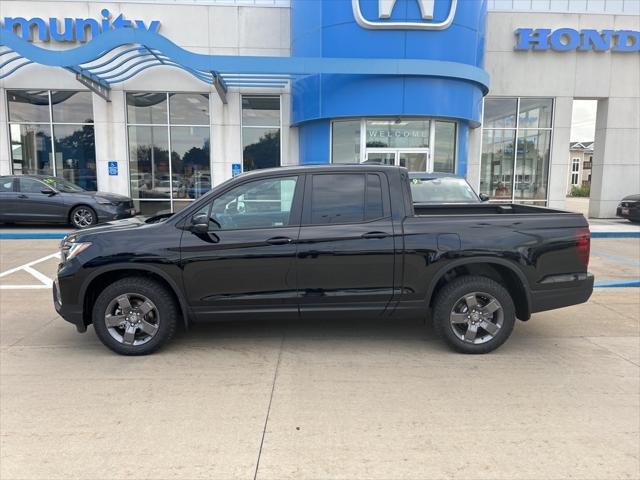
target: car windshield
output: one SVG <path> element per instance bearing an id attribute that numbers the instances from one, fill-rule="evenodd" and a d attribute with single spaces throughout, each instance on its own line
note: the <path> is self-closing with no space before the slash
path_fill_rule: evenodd
<path id="1" fill-rule="evenodd" d="M 479 203 L 480 200 L 473 190 L 465 180 L 460 178 L 451 177 L 431 178 L 426 177 L 422 178 L 412 178 L 410 181 L 412 195 L 414 203 Z"/>
<path id="2" fill-rule="evenodd" d="M 55 177 L 45 177 L 40 180 L 46 184 L 52 187 L 61 192 L 70 193 L 76 192 L 80 192 L 84 191 L 84 189 L 72 183 L 62 179 Z"/>

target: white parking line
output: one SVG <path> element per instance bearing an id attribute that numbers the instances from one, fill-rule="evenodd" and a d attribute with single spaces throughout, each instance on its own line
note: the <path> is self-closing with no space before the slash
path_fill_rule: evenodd
<path id="1" fill-rule="evenodd" d="M 60 258 L 60 253 L 57 252 L 32 261 L 22 265 L 5 271 L 0 273 L 0 278 L 22 271 L 28 273 L 41 283 L 37 284 L 17 285 L 7 284 L 9 285 L 0 285 L 0 289 L 8 290 L 25 289 L 47 289 L 52 288 L 53 280 L 34 268 L 33 266 L 50 259 L 55 258 Z"/>

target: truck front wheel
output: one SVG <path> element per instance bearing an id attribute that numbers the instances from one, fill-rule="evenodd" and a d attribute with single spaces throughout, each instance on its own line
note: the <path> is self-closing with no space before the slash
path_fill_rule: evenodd
<path id="1" fill-rule="evenodd" d="M 105 346 L 122 355 L 144 355 L 154 352 L 170 340 L 176 329 L 178 310 L 172 295 L 164 286 L 154 280 L 142 277 L 131 277 L 119 280 L 110 285 L 101 292 L 94 305 L 92 319 L 97 336 Z"/>
<path id="2" fill-rule="evenodd" d="M 435 331 L 448 344 L 454 349 L 460 352 L 474 354 L 487 353 L 494 350 L 507 340 L 513 329 L 515 322 L 515 309 L 512 298 L 506 289 L 499 283 L 489 278 L 478 276 L 464 276 L 455 279 L 444 287 L 437 295 L 434 305 L 433 322 Z"/>

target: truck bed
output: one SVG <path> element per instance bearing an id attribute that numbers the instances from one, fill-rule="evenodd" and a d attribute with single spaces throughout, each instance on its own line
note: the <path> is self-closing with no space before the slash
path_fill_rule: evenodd
<path id="1" fill-rule="evenodd" d="M 483 204 L 413 204 L 414 216 L 457 215 L 495 215 L 493 214 L 541 215 L 553 213 L 556 214 L 572 214 L 566 211 L 529 205 L 514 204 L 481 203 Z"/>

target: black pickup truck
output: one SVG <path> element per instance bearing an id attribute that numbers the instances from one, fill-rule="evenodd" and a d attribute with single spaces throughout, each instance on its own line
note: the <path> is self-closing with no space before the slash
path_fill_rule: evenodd
<path id="1" fill-rule="evenodd" d="M 147 220 L 123 220 L 68 235 L 61 244 L 61 260 L 53 290 L 56 310 L 83 333 L 91 322 L 102 343 L 120 354 L 135 355 L 151 353 L 169 341 L 178 325 L 199 321 L 262 318 L 343 318 L 356 315 L 370 317 L 431 316 L 436 332 L 453 348 L 464 353 L 486 353 L 500 346 L 511 334 L 516 318 L 527 321 L 533 313 L 585 302 L 593 291 L 593 277 L 588 271 L 590 233 L 583 215 L 525 205 L 469 204 L 413 207 L 408 171 L 397 167 L 352 165 L 337 166 L 291 167 L 247 173 L 223 183 L 185 209 L 173 215 Z"/>

